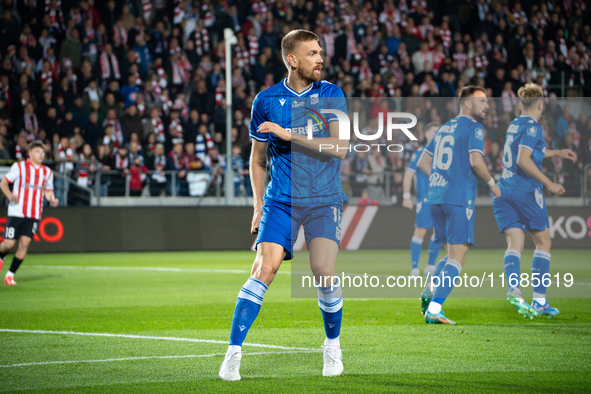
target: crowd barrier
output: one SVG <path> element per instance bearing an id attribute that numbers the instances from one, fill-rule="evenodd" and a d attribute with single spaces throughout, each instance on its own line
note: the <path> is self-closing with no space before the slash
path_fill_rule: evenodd
<path id="1" fill-rule="evenodd" d="M 92 208 L 48 208 L 30 247 L 30 252 L 87 252 L 142 251 L 205 250 L 250 250 L 256 238 L 249 233 L 252 216 L 252 207 L 96 207 Z M 341 248 L 345 250 L 370 249 L 408 248 L 412 236 L 415 213 L 400 207 L 356 206 L 351 205 L 344 209 Z M 550 231 L 554 248 L 591 248 L 591 208 L 549 207 L 550 221 Z M 491 207 L 476 207 L 475 218 L 475 248 L 506 248 L 505 239 L 498 231 Z M 297 250 L 304 250 L 306 246 L 301 236 L 293 247 Z M 6 218 L 0 219 L 0 230 L 3 235 Z M 526 248 L 532 248 L 531 238 L 527 237 Z"/>

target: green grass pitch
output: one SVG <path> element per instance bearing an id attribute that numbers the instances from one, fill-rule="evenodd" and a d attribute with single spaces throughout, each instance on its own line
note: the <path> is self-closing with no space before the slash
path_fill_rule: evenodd
<path id="1" fill-rule="evenodd" d="M 289 263 L 284 264 L 265 297 L 263 308 L 248 336 L 241 368 L 242 382 L 223 382 L 216 377 L 226 349 L 236 295 L 248 276 L 254 254 L 250 252 L 183 252 L 173 253 L 66 254 L 30 255 L 17 274 L 17 287 L 0 286 L 0 392 L 55 393 L 203 393 L 246 392 L 266 393 L 301 392 L 345 393 L 360 392 L 583 392 L 591 390 L 591 299 L 551 299 L 560 312 L 556 319 L 539 318 L 532 321 L 521 318 L 505 299 L 449 299 L 444 306 L 446 315 L 459 323 L 455 326 L 425 325 L 420 312 L 420 301 L 416 299 L 345 299 L 341 341 L 345 371 L 342 377 L 323 378 L 321 345 L 325 336 L 316 299 L 291 299 Z M 466 264 L 502 271 L 503 250 L 471 250 Z M 374 251 L 366 253 L 374 260 L 392 261 L 399 269 L 399 274 L 409 274 L 409 251 Z M 554 250 L 553 261 L 581 261 L 578 271 L 590 273 L 589 251 Z M 531 261 L 531 251 L 522 257 L 524 272 Z M 1 272 L 3 277 L 10 264 L 10 256 Z M 342 252 L 342 259 L 357 252 Z M 180 269 L 158 271 L 159 267 Z"/>

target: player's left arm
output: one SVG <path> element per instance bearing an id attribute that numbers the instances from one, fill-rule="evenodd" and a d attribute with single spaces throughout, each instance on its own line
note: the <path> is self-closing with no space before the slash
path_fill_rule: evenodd
<path id="1" fill-rule="evenodd" d="M 59 203 L 59 201 L 54 195 L 54 194 L 53 190 L 45 190 L 45 197 L 50 203 L 53 207 L 57 207 Z"/>
<path id="2" fill-rule="evenodd" d="M 558 157 L 576 162 L 577 160 L 577 154 L 570 149 L 555 150 L 551 150 L 547 149 L 544 158 L 547 158 Z"/>
<path id="3" fill-rule="evenodd" d="M 470 164 L 475 173 L 483 180 L 485 181 L 495 196 L 495 198 L 501 197 L 501 192 L 499 186 L 495 182 L 493 177 L 491 176 L 483 159 L 483 156 L 481 152 L 470 152 Z"/>
<path id="4" fill-rule="evenodd" d="M 53 207 L 57 207 L 59 203 L 59 200 L 55 197 L 53 189 L 53 172 L 50 172 L 50 173 L 45 183 L 45 197 L 48 201 Z"/>

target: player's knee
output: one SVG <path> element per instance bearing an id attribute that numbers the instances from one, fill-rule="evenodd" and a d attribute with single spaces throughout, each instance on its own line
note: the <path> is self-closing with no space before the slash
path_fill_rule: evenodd
<path id="1" fill-rule="evenodd" d="M 14 247 L 15 243 L 15 241 L 13 240 L 4 240 L 3 243 L 6 249 L 9 251 Z"/>
<path id="2" fill-rule="evenodd" d="M 265 283 L 270 284 L 270 283 L 278 271 L 279 265 L 262 258 L 262 256 L 258 256 L 256 257 L 252 272 L 252 277 Z"/>

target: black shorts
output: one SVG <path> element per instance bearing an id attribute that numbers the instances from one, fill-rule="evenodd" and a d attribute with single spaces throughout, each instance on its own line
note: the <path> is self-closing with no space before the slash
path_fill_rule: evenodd
<path id="1" fill-rule="evenodd" d="M 4 239 L 17 240 L 22 236 L 26 236 L 32 238 L 36 232 L 38 228 L 39 224 L 39 220 L 30 218 L 12 217 L 9 216 L 5 225 Z"/>

